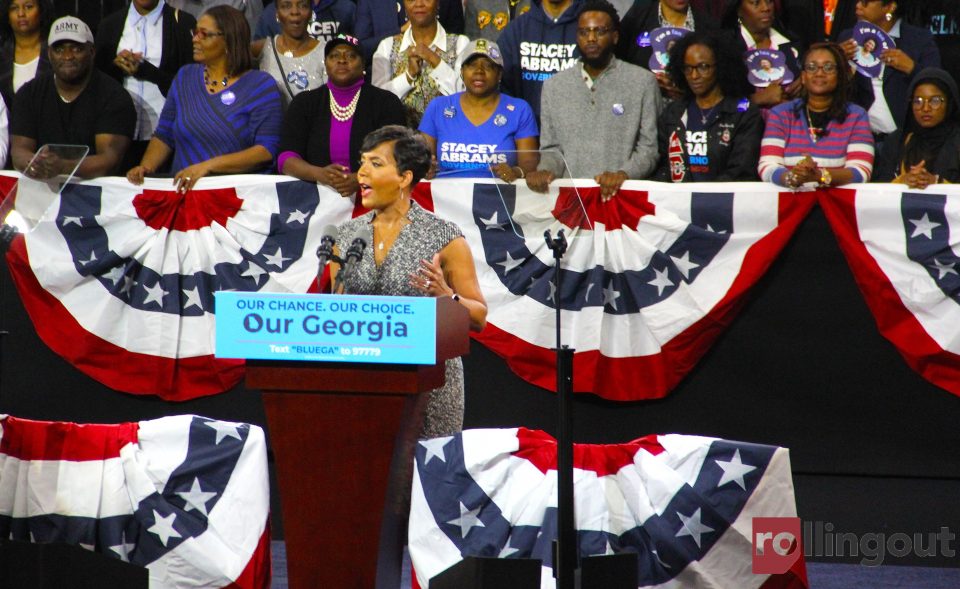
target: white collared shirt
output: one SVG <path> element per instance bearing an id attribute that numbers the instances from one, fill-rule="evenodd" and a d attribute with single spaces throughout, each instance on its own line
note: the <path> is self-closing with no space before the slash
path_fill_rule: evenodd
<path id="1" fill-rule="evenodd" d="M 125 49 L 135 53 L 141 53 L 145 61 L 159 68 L 162 56 L 163 36 L 162 13 L 165 4 L 164 0 L 160 0 L 155 8 L 145 16 L 138 13 L 132 1 L 129 7 L 127 17 L 117 49 L 117 53 Z M 137 113 L 137 124 L 134 135 L 134 140 L 146 140 L 150 139 L 157 124 L 165 99 L 157 84 L 130 76 L 125 76 L 123 82 L 124 87 L 131 94 Z"/>
<path id="2" fill-rule="evenodd" d="M 373 85 L 390 91 L 402 99 L 413 89 L 413 85 L 408 81 L 405 70 L 400 75 L 392 77 L 391 55 L 394 41 L 392 36 L 381 41 L 373 57 L 371 80 Z M 428 74 L 434 79 L 443 95 L 450 95 L 464 88 L 459 75 L 460 58 L 469 42 L 466 36 L 457 34 L 455 49 L 457 57 L 456 68 L 452 68 L 443 60 Z M 434 52 L 445 51 L 448 43 L 447 34 L 442 26 L 438 22 L 436 34 L 429 46 Z M 411 47 L 415 45 L 412 32 L 412 27 L 408 27 L 401 39 L 399 50 L 401 54 Z"/>
<path id="3" fill-rule="evenodd" d="M 884 65 L 880 75 L 876 78 L 871 79 L 874 100 L 868 111 L 871 130 L 875 133 L 880 134 L 886 134 L 893 133 L 897 128 L 893 115 L 890 109 L 883 91 L 883 82 L 888 65 Z M 899 41 L 901 20 L 898 19 L 894 24 L 888 34 L 895 42 Z"/>
<path id="4" fill-rule="evenodd" d="M 783 51 L 781 47 L 789 44 L 791 41 L 775 29 L 770 27 L 769 37 L 772 49 Z M 745 26 L 740 24 L 740 32 L 748 51 L 758 49 L 755 41 L 753 37 Z M 796 49 L 792 47 L 792 53 L 795 59 L 799 57 Z"/>

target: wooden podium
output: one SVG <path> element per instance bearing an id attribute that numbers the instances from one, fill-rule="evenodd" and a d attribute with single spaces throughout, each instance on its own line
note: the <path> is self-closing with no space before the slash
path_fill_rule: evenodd
<path id="1" fill-rule="evenodd" d="M 282 509 L 290 589 L 395 589 L 399 584 L 401 540 L 392 524 L 407 516 L 397 498 L 411 483 L 412 451 L 422 418 L 423 401 L 418 394 L 441 386 L 444 381 L 444 360 L 469 353 L 469 318 L 466 308 L 448 298 L 436 299 L 437 365 L 247 361 L 246 387 L 261 390 L 275 459 Z"/>

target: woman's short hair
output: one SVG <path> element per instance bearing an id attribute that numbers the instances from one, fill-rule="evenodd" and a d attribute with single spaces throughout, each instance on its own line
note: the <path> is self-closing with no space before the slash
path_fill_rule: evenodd
<path id="1" fill-rule="evenodd" d="M 421 135 L 415 131 L 407 127 L 399 125 L 388 125 L 369 133 L 364 139 L 360 149 L 361 153 L 366 153 L 387 142 L 393 142 L 393 154 L 398 172 L 402 174 L 409 170 L 413 175 L 412 185 L 416 184 L 428 174 L 431 163 L 431 153 L 428 145 Z"/>
<path id="2" fill-rule="evenodd" d="M 55 9 L 52 0 L 36 0 L 40 18 L 40 36 L 43 43 L 46 43 L 50 27 L 53 21 L 56 17 Z M 4 42 L 4 44 L 12 44 L 14 35 L 12 28 L 9 22 L 9 10 L 13 0 L 0 0 L 0 33 L 0 37 Z"/>
<path id="3" fill-rule="evenodd" d="M 239 75 L 253 68 L 253 58 L 250 50 L 251 36 L 249 25 L 241 10 L 225 5 L 218 5 L 208 9 L 200 16 L 207 15 L 213 19 L 222 33 L 226 46 L 228 75 L 233 76 Z"/>
<path id="4" fill-rule="evenodd" d="M 725 97 L 742 98 L 751 94 L 753 90 L 747 79 L 747 70 L 742 56 L 735 51 L 727 40 L 714 31 L 694 31 L 680 38 L 669 50 L 669 62 L 666 69 L 671 79 L 689 100 L 693 95 L 684 74 L 685 56 L 687 50 L 692 46 L 699 45 L 709 48 L 714 56 L 717 82 Z"/>
<path id="5" fill-rule="evenodd" d="M 839 44 L 832 42 L 819 42 L 811 45 L 804 53 L 801 60 L 801 69 L 805 69 L 810 55 L 816 51 L 827 51 L 832 55 L 837 67 L 837 85 L 832 95 L 831 105 L 827 112 L 829 118 L 843 123 L 847 115 L 847 106 L 849 101 L 852 84 L 852 77 L 844 51 Z M 807 96 L 806 87 L 802 89 L 803 104 L 805 107 Z"/>

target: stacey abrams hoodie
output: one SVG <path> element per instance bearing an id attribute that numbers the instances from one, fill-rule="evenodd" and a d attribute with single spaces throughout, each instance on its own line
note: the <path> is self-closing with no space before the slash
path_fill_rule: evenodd
<path id="1" fill-rule="evenodd" d="M 583 0 L 575 0 L 556 20 L 549 16 L 542 7 L 542 0 L 532 0 L 531 9 L 509 23 L 499 36 L 498 43 L 503 55 L 504 69 L 502 80 L 502 89 L 507 94 L 524 100 L 531 105 L 539 121 L 540 113 L 540 98 L 543 82 L 553 75 L 574 65 L 579 56 L 577 45 L 577 22 Z"/>

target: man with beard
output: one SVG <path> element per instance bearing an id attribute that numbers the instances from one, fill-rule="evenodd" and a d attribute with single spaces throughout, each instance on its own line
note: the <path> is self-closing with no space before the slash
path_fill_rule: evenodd
<path id="1" fill-rule="evenodd" d="M 91 150 L 76 172 L 78 176 L 89 179 L 111 174 L 115 172 L 130 144 L 136 122 L 136 112 L 130 96 L 118 82 L 94 68 L 94 37 L 89 27 L 78 18 L 67 16 L 53 22 L 48 39 L 48 55 L 52 72 L 28 82 L 17 93 L 14 99 L 16 116 L 11 123 L 11 152 L 14 167 L 29 175 L 48 177 L 64 171 L 56 168 L 52 159 L 44 159 L 28 167 L 36 149 L 47 144 L 64 144 L 85 145 Z"/>
<path id="2" fill-rule="evenodd" d="M 606 0 L 586 0 L 578 18 L 577 43 L 581 56 L 579 63 L 547 80 L 543 87 L 542 102 L 541 151 L 560 151 L 573 178 L 593 178 L 600 185 L 602 199 L 612 198 L 625 180 L 643 178 L 651 174 L 657 164 L 657 118 L 661 107 L 656 77 L 647 70 L 619 60 L 612 53 L 618 42 L 619 18 L 615 8 Z M 557 158 L 544 154 L 538 171 L 527 174 L 527 184 L 533 190 L 544 192 L 556 176 L 564 172 Z"/>

